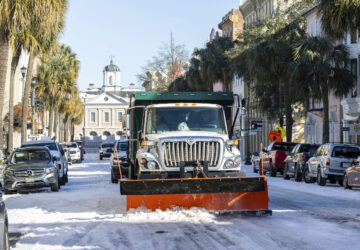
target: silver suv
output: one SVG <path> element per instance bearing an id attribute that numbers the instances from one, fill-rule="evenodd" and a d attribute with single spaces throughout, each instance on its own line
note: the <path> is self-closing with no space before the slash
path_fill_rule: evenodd
<path id="1" fill-rule="evenodd" d="M 21 145 L 21 148 L 34 147 L 48 147 L 52 156 L 56 157 L 56 164 L 59 170 L 60 182 L 61 185 L 65 185 L 66 182 L 68 182 L 68 161 L 66 157 L 65 152 L 62 146 L 57 142 L 53 140 L 41 140 L 37 141 L 30 141 L 26 142 Z"/>
<path id="2" fill-rule="evenodd" d="M 360 155 L 360 147 L 356 145 L 338 144 L 332 143 L 328 143 L 319 147 L 314 156 L 309 159 L 307 163 L 306 167 L 304 171 L 304 176 L 305 182 L 309 183 L 317 181 L 320 186 L 324 186 L 328 179 L 333 185 L 337 181 L 341 186 L 343 182 L 344 173 L 347 168 L 351 166 L 352 162 L 356 160 Z"/>

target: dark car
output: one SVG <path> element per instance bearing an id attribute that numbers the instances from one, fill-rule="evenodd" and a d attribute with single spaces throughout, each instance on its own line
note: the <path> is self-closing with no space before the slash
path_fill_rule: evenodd
<path id="1" fill-rule="evenodd" d="M 116 142 L 116 146 L 117 148 L 114 147 L 114 153 L 111 157 L 110 161 L 111 171 L 111 182 L 114 183 L 118 183 L 118 179 L 120 179 L 120 175 L 119 166 L 120 166 L 123 177 L 127 177 L 128 171 L 128 167 L 129 165 L 127 159 L 127 140 L 120 140 Z M 117 155 L 116 153 L 117 150 Z"/>
<path id="2" fill-rule="evenodd" d="M 2 249 L 6 250 L 10 249 L 9 239 L 8 230 L 8 219 L 6 207 L 4 202 L 2 199 L 2 194 L 0 191 L 0 238 L 1 236 L 0 245 L 0 249 Z"/>
<path id="3" fill-rule="evenodd" d="M 306 144 L 299 144 L 294 147 L 285 160 L 285 165 L 283 174 L 283 178 L 285 179 L 289 179 L 294 176 L 295 181 L 299 182 L 302 180 L 304 171 L 306 166 L 306 162 L 314 155 L 320 145 L 314 144 L 308 144 L 304 143 Z"/>
<path id="4" fill-rule="evenodd" d="M 351 189 L 354 187 L 360 188 L 360 158 L 358 158 L 357 161 L 354 162 L 351 167 L 347 168 L 345 172 L 343 181 L 343 185 L 345 189 Z"/>
<path id="5" fill-rule="evenodd" d="M 114 151 L 114 143 L 102 143 L 99 149 L 99 159 L 102 160 L 104 158 L 110 158 L 112 154 Z"/>
<path id="6" fill-rule="evenodd" d="M 4 184 L 4 193 L 7 194 L 13 192 L 50 187 L 52 191 L 56 192 L 59 190 L 60 186 L 59 170 L 56 163 L 58 161 L 57 157 L 52 155 L 50 151 L 47 147 L 29 147 L 25 148 L 19 148 L 14 150 L 6 164 L 6 166 L 3 172 Z"/>

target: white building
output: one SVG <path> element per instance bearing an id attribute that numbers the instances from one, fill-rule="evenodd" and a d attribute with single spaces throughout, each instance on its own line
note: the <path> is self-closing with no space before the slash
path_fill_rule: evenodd
<path id="1" fill-rule="evenodd" d="M 90 84 L 88 89 L 80 91 L 80 95 L 85 109 L 85 115 L 82 124 L 75 127 L 74 139 L 80 139 L 85 136 L 85 146 L 97 146 L 101 141 L 106 140 L 112 141 L 120 138 L 123 134 L 123 119 L 129 104 L 129 99 L 132 94 L 137 91 L 141 91 L 140 89 L 136 89 L 134 84 L 130 84 L 126 89 L 121 86 L 121 73 L 119 67 L 113 63 L 112 59 L 109 65 L 105 66 L 103 73 L 103 86 L 96 89 L 95 84 Z"/>
<path id="2" fill-rule="evenodd" d="M 360 99 L 357 94 L 360 93 L 360 79 L 359 75 L 360 69 L 360 44 L 359 33 L 352 36 L 350 34 L 346 34 L 343 41 L 338 41 L 348 46 L 350 59 L 350 66 L 353 73 L 355 84 L 354 91 L 346 98 L 337 98 L 333 92 L 329 92 L 329 122 L 330 142 L 346 142 L 359 143 L 360 139 L 358 135 L 350 135 L 349 132 L 342 132 L 341 127 L 350 127 L 355 124 L 359 124 L 360 108 Z M 305 127 L 306 134 L 309 142 L 312 143 L 322 143 L 323 118 L 322 116 L 323 106 L 322 102 L 311 101 Z M 319 15 L 319 5 L 317 4 L 303 15 L 307 18 L 307 30 L 309 36 L 324 36 L 324 33 L 321 22 L 321 15 Z"/>

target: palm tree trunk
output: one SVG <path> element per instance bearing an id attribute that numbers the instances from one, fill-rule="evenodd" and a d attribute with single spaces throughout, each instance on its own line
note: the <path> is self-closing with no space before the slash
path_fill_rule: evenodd
<path id="1" fill-rule="evenodd" d="M 329 93 L 327 84 L 323 84 L 322 87 L 322 93 L 323 111 L 323 141 L 322 139 L 323 144 L 329 142 L 329 102 L 328 95 Z"/>
<path id="2" fill-rule="evenodd" d="M 67 142 L 69 141 L 69 121 L 68 117 L 64 118 L 66 119 L 66 122 L 63 124 L 65 124 L 64 133 L 64 141 Z"/>
<path id="3" fill-rule="evenodd" d="M 292 111 L 291 102 L 289 94 L 289 86 L 284 82 L 289 82 L 287 81 L 282 81 L 286 84 L 283 84 L 283 93 L 285 110 L 286 126 L 286 138 L 287 142 L 291 142 L 292 140 L 292 128 L 293 124 Z"/>
<path id="4" fill-rule="evenodd" d="M 14 114 L 14 96 L 15 78 L 16 70 L 20 57 L 21 52 L 21 48 L 19 48 L 15 53 L 12 58 L 11 67 L 10 84 L 9 103 L 9 120 L 8 131 L 9 135 L 8 140 L 8 152 L 12 152 L 13 148 L 13 134 Z"/>
<path id="5" fill-rule="evenodd" d="M 71 141 L 74 141 L 74 139 L 75 127 L 73 122 L 72 121 L 70 127 L 71 125 Z"/>
<path id="6" fill-rule="evenodd" d="M 21 138 L 21 143 L 24 143 L 27 139 L 27 132 L 28 104 L 29 97 L 31 85 L 33 70 L 33 69 L 35 58 L 33 55 L 30 55 L 29 58 L 26 78 L 24 91 L 23 95 L 22 112 L 22 119 Z"/>
<path id="7" fill-rule="evenodd" d="M 58 115 L 58 111 L 59 110 L 55 109 L 54 124 L 54 129 L 53 129 L 55 140 L 59 139 L 58 138 L 58 133 L 57 135 L 58 128 L 57 130 L 58 125 L 58 121 L 59 119 Z"/>
<path id="8" fill-rule="evenodd" d="M 54 112 L 55 104 L 55 97 L 52 97 L 50 108 L 49 120 L 48 135 L 51 140 L 52 138 L 54 122 L 54 116 L 55 110 Z"/>
<path id="9" fill-rule="evenodd" d="M 0 37 L 0 156 L 2 159 L 3 153 L 3 144 L 4 146 L 3 139 L 3 117 L 4 99 L 4 95 L 6 83 L 6 79 L 8 66 L 8 59 L 9 51 L 10 47 L 7 39 L 5 39 L 2 37 Z"/>

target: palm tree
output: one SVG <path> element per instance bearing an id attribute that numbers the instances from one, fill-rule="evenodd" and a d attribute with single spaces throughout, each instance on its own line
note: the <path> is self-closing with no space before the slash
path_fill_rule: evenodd
<path id="1" fill-rule="evenodd" d="M 272 111 L 270 96 L 275 93 L 279 93 L 279 99 L 283 104 L 280 103 L 276 112 L 280 115 L 280 125 L 282 125 L 282 109 L 284 106 L 286 121 L 286 138 L 289 143 L 292 138 L 292 127 L 293 123 L 292 110 L 292 105 L 304 99 L 296 90 L 291 80 L 293 65 L 295 60 L 293 55 L 294 51 L 293 44 L 305 39 L 305 32 L 297 22 L 290 23 L 282 18 L 278 18 L 267 24 L 260 37 L 256 36 L 250 40 L 246 40 L 238 46 L 236 56 L 233 57 L 234 66 L 234 70 L 240 77 L 244 77 L 245 82 L 252 84 L 251 88 L 254 92 L 258 100 L 258 105 L 265 111 Z M 255 35 L 262 31 L 261 30 L 255 30 Z"/>
<path id="2" fill-rule="evenodd" d="M 22 31 L 24 39 L 23 44 L 24 49 L 29 52 L 29 59 L 25 84 L 23 100 L 23 108 L 22 131 L 21 141 L 24 142 L 26 138 L 27 121 L 26 119 L 28 112 L 27 98 L 29 97 L 31 82 L 33 75 L 34 64 L 36 56 L 43 52 L 49 51 L 57 40 L 59 34 L 63 28 L 65 21 L 65 13 L 67 9 L 67 0 L 39 0 L 37 1 L 29 1 L 28 5 L 31 12 L 31 18 L 28 27 Z"/>
<path id="3" fill-rule="evenodd" d="M 349 31 L 354 34 L 356 34 L 356 32 L 360 26 L 360 0 L 320 0 L 320 6 L 321 20 L 325 32 L 330 38 L 335 39 L 339 39 L 343 38 L 345 34 Z"/>
<path id="4" fill-rule="evenodd" d="M 340 97 L 348 94 L 354 85 L 353 77 L 351 73 L 347 68 L 347 64 L 349 59 L 348 51 L 346 45 L 335 45 L 325 38 L 317 37 L 311 37 L 298 45 L 295 51 L 295 57 L 297 60 L 296 70 L 294 71 L 295 77 L 299 82 L 299 84 L 308 86 L 315 98 L 323 101 L 323 143 L 329 142 L 329 92 L 334 91 L 335 95 Z"/>
<path id="5" fill-rule="evenodd" d="M 26 28 L 31 17 L 30 0 L 2 0 L 0 3 L 0 116 L 1 118 L 3 114 L 4 104 L 4 96 L 6 81 L 6 79 L 10 48 L 12 47 L 14 56 L 11 63 L 12 66 L 16 64 L 17 66 L 16 58 L 19 53 L 18 43 L 16 43 L 14 38 Z M 3 147 L 3 122 L 0 118 L 0 156 L 1 156 Z M 13 81 L 13 74 L 11 77 Z M 11 89 L 10 92 L 14 92 Z M 12 101 L 10 96 L 10 102 Z"/>
<path id="6" fill-rule="evenodd" d="M 223 38 L 218 38 L 213 40 L 207 44 L 205 49 L 199 50 L 198 55 L 199 53 L 201 65 L 200 68 L 200 72 L 203 78 L 208 80 L 211 85 L 217 82 L 222 82 L 223 86 L 223 91 L 232 91 L 232 86 L 233 74 L 231 71 L 231 62 L 229 58 L 225 53 L 233 47 L 233 43 L 230 38 L 225 37 Z"/>
<path id="7" fill-rule="evenodd" d="M 49 137 L 52 138 L 53 130 L 57 128 L 57 122 L 58 118 L 56 114 L 54 120 L 54 114 L 59 112 L 59 108 L 61 108 L 63 98 L 71 99 L 74 95 L 74 88 L 76 88 L 76 84 L 79 68 L 79 62 L 76 58 L 76 56 L 69 47 L 62 45 L 60 46 L 55 46 L 52 52 L 42 57 L 42 63 L 38 69 L 38 80 L 36 87 L 36 91 L 39 95 L 40 99 L 46 102 L 48 110 L 50 111 L 49 122 Z"/>

